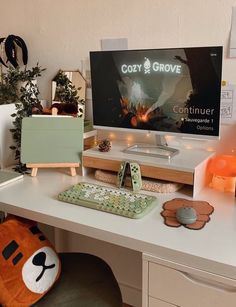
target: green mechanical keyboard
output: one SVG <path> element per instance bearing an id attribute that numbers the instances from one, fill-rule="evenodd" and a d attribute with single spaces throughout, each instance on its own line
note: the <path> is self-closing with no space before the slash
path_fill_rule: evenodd
<path id="1" fill-rule="evenodd" d="M 58 199 L 62 201 L 74 204 L 115 214 L 120 215 L 131 218 L 141 218 L 151 210 L 157 203 L 157 199 L 155 196 L 151 196 L 143 194 L 135 193 L 122 189 L 114 188 L 83 182 L 75 185 L 71 188 L 63 192 L 58 195 Z"/>

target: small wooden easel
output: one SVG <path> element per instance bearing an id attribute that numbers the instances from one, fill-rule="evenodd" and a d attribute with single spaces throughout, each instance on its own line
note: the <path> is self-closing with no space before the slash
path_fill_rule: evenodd
<path id="1" fill-rule="evenodd" d="M 76 176 L 76 167 L 79 167 L 80 165 L 80 163 L 30 163 L 25 165 L 29 168 L 32 168 L 31 175 L 32 177 L 36 177 L 37 175 L 38 168 L 70 168 L 70 172 L 71 176 Z"/>

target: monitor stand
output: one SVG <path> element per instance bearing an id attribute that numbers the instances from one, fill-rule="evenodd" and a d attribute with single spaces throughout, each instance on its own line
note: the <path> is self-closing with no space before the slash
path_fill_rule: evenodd
<path id="1" fill-rule="evenodd" d="M 148 144 L 135 144 L 131 146 L 124 149 L 123 152 L 130 154 L 133 154 L 142 155 L 169 159 L 180 152 L 178 151 L 180 150 L 169 147 L 166 141 L 164 136 L 156 135 L 156 145 Z"/>

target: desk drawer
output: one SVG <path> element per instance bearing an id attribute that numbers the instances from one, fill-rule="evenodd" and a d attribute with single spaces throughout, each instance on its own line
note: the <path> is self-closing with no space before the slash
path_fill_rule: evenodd
<path id="1" fill-rule="evenodd" d="M 149 296 L 162 300 L 171 304 L 183 307 L 224 307 L 236 307 L 236 286 L 229 285 L 222 283 L 222 276 L 221 278 L 221 282 L 217 282 L 216 279 L 209 279 L 209 277 L 206 273 L 207 278 L 203 277 L 203 271 L 200 276 L 190 273 L 188 273 L 162 265 L 150 262 L 149 263 Z"/>

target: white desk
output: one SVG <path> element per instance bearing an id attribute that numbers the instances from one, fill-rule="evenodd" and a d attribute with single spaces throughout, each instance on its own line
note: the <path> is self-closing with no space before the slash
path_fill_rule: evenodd
<path id="1" fill-rule="evenodd" d="M 112 243 L 158 257 L 162 259 L 230 278 L 236 280 L 236 201 L 233 195 L 206 189 L 199 195 L 198 199 L 205 200 L 215 207 L 215 211 L 211 217 L 211 221 L 201 230 L 194 231 L 183 228 L 173 228 L 165 226 L 160 215 L 162 202 L 175 197 L 185 197 L 190 198 L 190 191 L 184 191 L 168 194 L 160 194 L 160 204 L 150 213 L 142 219 L 134 220 L 62 202 L 57 200 L 57 194 L 79 181 L 93 181 L 93 179 L 77 176 L 72 178 L 66 174 L 62 174 L 60 170 L 41 170 L 35 179 L 26 174 L 23 180 L 5 186 L 0 189 L 0 210 L 70 231 Z"/>

